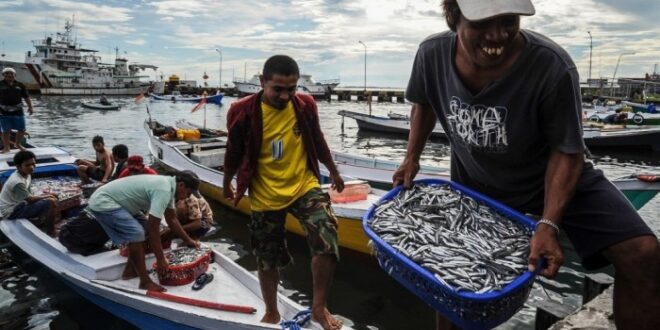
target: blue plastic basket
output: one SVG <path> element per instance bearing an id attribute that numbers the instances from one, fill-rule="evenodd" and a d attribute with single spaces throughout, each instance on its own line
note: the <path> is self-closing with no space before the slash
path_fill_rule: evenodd
<path id="1" fill-rule="evenodd" d="M 394 198 L 403 187 L 399 186 L 390 191 L 379 200 L 377 204 L 371 206 L 363 218 L 363 227 L 366 233 L 373 242 L 374 253 L 378 260 L 381 267 L 391 276 L 424 301 L 460 327 L 468 329 L 483 329 L 492 328 L 506 321 L 521 308 L 526 301 L 534 281 L 535 273 L 527 271 L 499 291 L 478 294 L 472 292 L 458 291 L 439 282 L 433 274 L 396 250 L 383 240 L 369 227 L 369 223 L 372 219 L 376 208 L 383 203 Z M 438 179 L 424 179 L 413 182 L 431 185 L 449 185 L 452 189 L 483 203 L 507 218 L 517 222 L 531 230 L 536 226 L 534 221 L 514 210 L 492 199 L 456 183 Z"/>

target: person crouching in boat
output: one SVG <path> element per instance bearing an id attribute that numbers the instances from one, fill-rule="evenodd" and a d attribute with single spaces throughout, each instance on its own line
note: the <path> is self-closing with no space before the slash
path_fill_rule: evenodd
<path id="1" fill-rule="evenodd" d="M 195 192 L 185 199 L 176 201 L 176 205 L 177 217 L 183 228 L 192 239 L 199 240 L 211 229 L 213 222 L 213 213 L 208 203 L 199 192 Z M 166 229 L 161 232 L 161 241 L 170 241 L 175 235 L 170 229 Z"/>
<path id="2" fill-rule="evenodd" d="M 148 236 L 149 243 L 156 257 L 158 269 L 162 271 L 168 269 L 168 262 L 164 255 L 160 238 L 160 221 L 164 217 L 170 229 L 180 237 L 186 245 L 199 248 L 199 243 L 190 238 L 177 219 L 175 208 L 175 201 L 189 197 L 199 186 L 199 179 L 193 172 L 189 171 L 176 172 L 175 177 L 156 175 L 137 175 L 109 182 L 95 191 L 89 199 L 88 210 L 98 222 L 114 243 L 119 245 L 128 244 L 128 261 L 121 279 L 129 279 L 137 275 L 140 279 L 139 287 L 146 290 L 165 291 L 163 287 L 153 282 L 147 273 L 145 262 L 144 242 Z M 148 217 L 147 224 L 142 220 L 141 210 L 148 210 Z"/>
<path id="3" fill-rule="evenodd" d="M 123 178 L 128 176 L 144 174 L 154 175 L 159 174 L 155 170 L 151 168 L 144 165 L 143 161 L 143 157 L 139 155 L 133 155 L 128 158 L 126 167 L 122 171 L 119 175 L 119 178 Z"/>
<path id="4" fill-rule="evenodd" d="M 31 220 L 38 219 L 32 222 L 38 226 L 43 225 L 47 234 L 54 237 L 55 236 L 54 225 L 58 210 L 57 201 L 58 195 L 50 193 L 36 196 L 31 193 L 31 176 L 36 166 L 36 157 L 31 151 L 18 151 L 14 157 L 14 162 L 17 169 L 4 184 L 0 193 L 0 211 L 5 219 L 29 219 Z"/>

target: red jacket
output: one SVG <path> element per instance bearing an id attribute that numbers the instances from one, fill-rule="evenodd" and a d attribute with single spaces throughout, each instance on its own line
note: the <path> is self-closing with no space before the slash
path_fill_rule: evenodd
<path id="1" fill-rule="evenodd" d="M 237 178 L 236 196 L 235 205 L 249 188 L 251 179 L 255 176 L 260 152 L 262 146 L 263 134 L 261 103 L 262 92 L 258 93 L 241 99 L 232 104 L 227 115 L 228 141 L 224 164 L 224 186 L 231 184 L 231 180 L 236 174 Z M 301 131 L 302 140 L 307 156 L 307 166 L 320 180 L 319 161 L 325 165 L 332 174 L 337 171 L 328 146 L 320 127 L 317 106 L 312 96 L 301 94 L 295 94 L 292 99 L 296 118 Z"/>

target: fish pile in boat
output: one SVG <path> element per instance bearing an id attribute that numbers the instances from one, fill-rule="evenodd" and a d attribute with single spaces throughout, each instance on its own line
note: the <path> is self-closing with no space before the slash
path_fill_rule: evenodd
<path id="1" fill-rule="evenodd" d="M 202 257 L 209 254 L 212 250 L 208 247 L 202 246 L 198 249 L 187 247 L 180 248 L 167 253 L 166 257 L 170 266 L 186 265 L 198 261 Z"/>
<path id="2" fill-rule="evenodd" d="M 82 195 L 82 191 L 80 187 L 81 182 L 78 177 L 70 176 L 56 176 L 58 177 L 38 178 L 34 178 L 32 181 L 32 189 L 35 194 L 40 195 L 38 194 L 52 193 L 57 194 L 59 200 L 64 200 Z"/>
<path id="3" fill-rule="evenodd" d="M 377 207 L 369 224 L 373 231 L 383 240 L 403 254 L 432 273 L 439 282 L 455 290 L 482 293 L 500 290 L 527 270 L 527 261 L 531 231 L 514 221 L 505 217 L 486 205 L 445 185 L 416 184 L 410 190 L 401 190 L 397 196 L 385 202 Z"/>

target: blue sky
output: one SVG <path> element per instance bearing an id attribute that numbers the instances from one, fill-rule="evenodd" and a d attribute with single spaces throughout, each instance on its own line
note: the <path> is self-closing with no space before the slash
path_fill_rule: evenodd
<path id="1" fill-rule="evenodd" d="M 0 0 L 0 46 L 6 60 L 23 61 L 26 51 L 33 50 L 31 41 L 63 29 L 64 22 L 75 14 L 77 40 L 85 48 L 98 49 L 105 63 L 114 61 L 114 46 L 131 62 L 157 65 L 158 73 L 148 72 L 153 76 L 176 74 L 183 78 L 201 81 L 204 71 L 209 75 L 209 84 L 217 85 L 220 55 L 214 48 L 221 48 L 223 61 L 222 84 L 231 84 L 232 79 L 259 73 L 265 59 L 276 53 L 289 54 L 297 60 L 303 73 L 311 74 L 315 80 L 340 79 L 343 86 L 362 86 L 364 71 L 364 48 L 357 40 L 362 40 L 367 46 L 367 85 L 401 87 L 406 85 L 415 52 L 420 41 L 430 34 L 447 29 L 440 11 L 440 0 L 280 0 L 274 1 L 252 0 L 186 0 L 142 1 Z M 593 37 L 592 77 L 612 77 L 618 57 L 623 53 L 636 53 L 623 56 L 616 76 L 642 76 L 653 71 L 655 63 L 660 63 L 660 0 L 535 0 L 537 15 L 522 19 L 522 26 L 546 34 L 570 52 L 583 79 L 587 78 L 589 63 L 589 30 Z"/>

